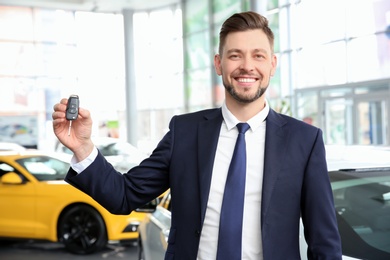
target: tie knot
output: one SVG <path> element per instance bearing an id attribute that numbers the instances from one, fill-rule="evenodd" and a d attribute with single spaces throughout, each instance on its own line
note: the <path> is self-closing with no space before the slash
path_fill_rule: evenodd
<path id="1" fill-rule="evenodd" d="M 249 124 L 245 123 L 239 123 L 236 125 L 239 132 L 240 133 L 245 134 L 246 131 L 250 128 Z"/>

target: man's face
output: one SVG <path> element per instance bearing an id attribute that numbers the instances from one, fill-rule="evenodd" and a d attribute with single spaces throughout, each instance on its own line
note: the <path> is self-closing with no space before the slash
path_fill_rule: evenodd
<path id="1" fill-rule="evenodd" d="M 215 55 L 214 62 L 216 73 L 221 76 L 227 93 L 227 100 L 232 97 L 237 101 L 243 103 L 249 103 L 254 101 L 263 95 L 269 85 L 270 77 L 274 75 L 276 67 L 276 57 L 273 53 L 270 44 L 266 35 L 261 29 L 239 32 L 229 33 L 226 38 L 225 46 L 223 46 L 223 53 Z"/>

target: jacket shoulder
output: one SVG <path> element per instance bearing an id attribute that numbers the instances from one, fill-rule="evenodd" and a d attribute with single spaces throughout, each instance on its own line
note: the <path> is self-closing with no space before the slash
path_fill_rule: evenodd
<path id="1" fill-rule="evenodd" d="M 220 116 L 222 116 L 221 108 L 210 108 L 212 109 L 207 109 L 194 112 L 187 113 L 179 115 L 174 116 L 174 120 L 179 121 L 194 121 L 211 119 Z"/>
<path id="2" fill-rule="evenodd" d="M 269 122 L 275 124 L 280 127 L 285 126 L 296 128 L 303 129 L 310 131 L 315 131 L 322 130 L 317 127 L 312 125 L 311 125 L 303 121 L 293 117 L 283 114 L 277 112 L 273 110 L 270 110 L 269 117 L 268 115 L 267 122 Z"/>

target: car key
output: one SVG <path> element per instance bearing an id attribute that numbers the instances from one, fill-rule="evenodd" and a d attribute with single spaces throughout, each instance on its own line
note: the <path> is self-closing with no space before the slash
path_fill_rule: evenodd
<path id="1" fill-rule="evenodd" d="M 79 99 L 78 95 L 71 95 L 68 100 L 66 111 L 66 119 L 70 121 L 69 124 L 68 132 L 68 136 L 70 136 L 71 127 L 72 125 L 72 121 L 77 119 L 78 115 L 79 105 Z"/>

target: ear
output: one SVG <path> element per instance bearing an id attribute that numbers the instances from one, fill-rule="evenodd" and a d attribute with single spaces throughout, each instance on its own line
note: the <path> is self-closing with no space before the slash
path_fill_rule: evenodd
<path id="1" fill-rule="evenodd" d="M 271 66 L 272 64 L 271 72 L 271 76 L 275 76 L 274 75 L 276 71 L 277 65 L 277 58 L 275 54 L 273 54 L 272 57 Z"/>
<path id="2" fill-rule="evenodd" d="M 214 64 L 215 70 L 218 76 L 219 74 L 219 76 L 222 75 L 221 62 L 221 58 L 219 54 L 215 54 L 214 59 Z"/>

